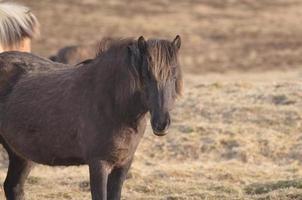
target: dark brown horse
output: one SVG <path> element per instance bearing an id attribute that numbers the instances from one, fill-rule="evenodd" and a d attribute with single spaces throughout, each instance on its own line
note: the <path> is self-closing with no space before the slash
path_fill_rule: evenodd
<path id="1" fill-rule="evenodd" d="M 109 47 L 111 43 L 117 40 L 118 39 L 114 38 L 106 37 L 101 40 L 100 41 L 93 44 L 81 45 L 67 46 L 61 49 L 60 48 L 56 54 L 57 55 L 50 56 L 49 59 L 55 62 L 58 62 L 66 64 L 76 64 L 88 59 L 92 59 L 98 54 L 99 54 L 104 51 Z"/>
<path id="2" fill-rule="evenodd" d="M 30 63 L 39 63 L 43 65 L 57 65 L 50 61 L 46 61 L 31 54 L 13 52 L 0 55 L 0 61 L 9 54 L 27 62 L 17 62 L 11 63 L 7 61 L 0 62 L 0 90 L 4 90 L 0 95 L 0 126 L 1 142 L 9 154 L 9 166 L 4 185 L 6 198 L 10 200 L 18 200 L 23 199 L 23 186 L 33 162 L 54 166 L 63 166 L 89 164 L 91 192 L 93 200 L 120 199 L 122 186 L 133 159 L 134 154 L 146 127 L 146 114 L 149 110 L 151 117 L 151 124 L 154 134 L 160 136 L 165 135 L 170 124 L 170 117 L 169 113 L 177 96 L 181 93 L 182 83 L 181 71 L 177 59 L 181 41 L 179 35 L 172 41 L 152 39 L 146 41 L 142 36 L 137 40 L 128 39 L 115 41 L 104 51 L 94 59 L 83 63 L 76 68 L 64 69 L 46 73 L 25 73 L 24 66 L 29 67 Z"/>

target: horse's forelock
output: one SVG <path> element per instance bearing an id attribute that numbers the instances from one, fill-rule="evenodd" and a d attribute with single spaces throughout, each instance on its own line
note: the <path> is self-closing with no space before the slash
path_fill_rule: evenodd
<path id="1" fill-rule="evenodd" d="M 166 40 L 148 40 L 148 51 L 151 58 L 149 65 L 150 69 L 155 77 L 159 82 L 164 82 L 169 79 L 172 75 L 173 67 L 178 67 L 177 53 L 177 49 L 174 47 L 172 43 Z"/>

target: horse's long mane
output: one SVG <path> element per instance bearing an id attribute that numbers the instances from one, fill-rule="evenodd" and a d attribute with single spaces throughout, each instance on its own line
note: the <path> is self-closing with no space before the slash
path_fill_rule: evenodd
<path id="1" fill-rule="evenodd" d="M 136 44 L 136 40 L 135 40 L 131 38 L 118 39 L 114 39 L 110 38 L 111 39 L 103 39 L 99 44 L 94 61 L 97 65 L 104 65 L 112 69 L 118 68 L 118 70 L 127 69 L 128 69 L 132 70 L 131 65 L 130 54 L 128 50 L 128 47 Z"/>
<path id="2" fill-rule="evenodd" d="M 100 41 L 96 43 L 96 57 L 100 56 L 101 54 L 113 46 L 119 45 L 123 45 L 121 44 L 125 43 L 125 45 L 128 41 L 129 43 L 134 39 L 126 38 L 128 39 L 118 38 L 110 37 L 106 37 L 100 40 Z"/>
<path id="3" fill-rule="evenodd" d="M 151 68 L 151 69 L 157 80 L 162 80 L 162 81 L 166 80 L 170 75 L 171 77 L 172 70 L 171 66 L 178 64 L 177 63 L 177 54 L 176 50 L 171 43 L 171 42 L 164 40 L 149 40 L 148 43 L 148 50 L 150 54 L 152 61 L 158 63 Z"/>
<path id="4" fill-rule="evenodd" d="M 130 97 L 137 89 L 141 87 L 141 81 L 139 72 L 137 70 L 138 66 L 139 68 L 141 56 L 138 49 L 138 44 L 137 40 L 130 38 L 125 39 L 109 39 L 102 42 L 95 60 L 93 61 L 96 65 L 104 65 L 98 67 L 100 79 L 105 80 L 104 75 L 109 81 L 115 79 L 116 82 L 115 97 L 117 104 L 122 104 L 127 101 L 126 99 Z M 173 70 L 177 70 L 176 81 L 176 87 L 175 85 L 176 94 L 180 95 L 182 88 L 182 80 L 180 68 L 179 69 L 177 58 L 177 50 L 170 41 L 164 40 L 151 39 L 147 41 L 148 56 L 152 57 L 151 58 L 150 62 L 155 62 L 147 65 L 152 69 L 150 69 L 159 83 L 165 84 L 165 81 L 171 76 Z M 134 47 L 136 55 L 130 55 L 129 47 Z M 137 67 L 134 66 L 132 56 L 136 56 L 135 65 L 137 65 Z"/>
<path id="5" fill-rule="evenodd" d="M 32 13 L 29 8 L 13 3 L 4 2 L 0 2 L 0 41 L 3 46 L 8 47 L 13 47 L 19 44 L 25 37 L 32 38 L 39 34 L 39 24 L 37 19 Z"/>
<path id="6" fill-rule="evenodd" d="M 137 72 L 135 68 L 131 64 L 131 57 L 129 52 L 128 47 L 137 43 L 135 39 L 129 38 L 123 39 L 112 39 L 104 40 L 100 44 L 96 57 L 93 62 L 95 66 L 96 71 L 98 71 L 98 81 L 104 81 L 111 82 L 112 91 L 114 91 L 114 98 L 115 106 L 119 109 L 124 110 L 126 105 L 125 104 L 129 99 L 132 94 L 140 87 L 140 80 Z M 109 82 L 103 86 L 108 87 Z"/>
<path id="7" fill-rule="evenodd" d="M 153 63 L 149 63 L 150 69 L 153 73 L 157 80 L 161 82 L 166 80 L 171 74 L 173 70 L 171 66 L 177 67 L 177 51 L 175 47 L 170 43 L 172 42 L 165 40 L 151 39 L 147 41 L 148 47 L 148 52 L 151 59 Z M 131 45 L 137 46 L 137 41 L 132 38 L 121 39 L 117 38 L 105 38 L 99 42 L 98 51 L 97 49 L 96 57 L 100 56 L 109 49 L 109 53 L 115 54 L 115 57 L 117 59 L 116 55 L 121 53 L 126 54 L 128 53 L 125 51 L 121 51 L 121 49 L 125 49 Z"/>

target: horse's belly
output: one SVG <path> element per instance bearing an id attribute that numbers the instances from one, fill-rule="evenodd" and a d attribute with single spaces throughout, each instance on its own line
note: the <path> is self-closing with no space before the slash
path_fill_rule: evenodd
<path id="1" fill-rule="evenodd" d="M 58 138 L 58 134 L 51 134 L 51 132 L 38 132 L 18 131 L 14 131 L 4 130 L 2 135 L 5 140 L 12 149 L 13 151 L 29 160 L 31 160 L 37 163 L 49 165 L 77 165 L 84 164 L 84 160 L 80 149 L 77 143 L 75 136 L 60 134 Z"/>

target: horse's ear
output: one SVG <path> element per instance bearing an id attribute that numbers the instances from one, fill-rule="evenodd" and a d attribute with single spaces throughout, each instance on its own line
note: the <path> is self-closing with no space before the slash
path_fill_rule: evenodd
<path id="1" fill-rule="evenodd" d="M 181 39 L 179 35 L 177 35 L 173 41 L 172 44 L 177 48 L 175 49 L 180 49 L 181 45 Z"/>
<path id="2" fill-rule="evenodd" d="M 147 46 L 147 44 L 143 36 L 140 36 L 138 39 L 138 47 L 141 54 L 142 52 L 142 54 L 146 52 Z"/>

